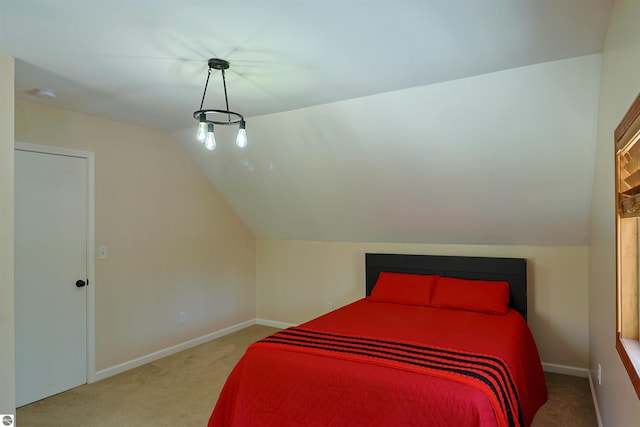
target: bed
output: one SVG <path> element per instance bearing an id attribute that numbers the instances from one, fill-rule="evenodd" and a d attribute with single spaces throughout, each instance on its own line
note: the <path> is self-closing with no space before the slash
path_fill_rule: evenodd
<path id="1" fill-rule="evenodd" d="M 492 426 L 529 426 L 536 412 L 547 399 L 546 386 L 536 345 L 527 324 L 526 263 L 525 259 L 384 254 L 365 254 L 366 276 L 366 297 L 296 327 L 287 328 L 251 345 L 228 378 L 209 420 L 209 426 Z"/>

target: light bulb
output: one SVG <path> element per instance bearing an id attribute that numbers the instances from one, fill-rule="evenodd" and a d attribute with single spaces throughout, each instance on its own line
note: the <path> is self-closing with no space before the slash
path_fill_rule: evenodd
<path id="1" fill-rule="evenodd" d="M 199 124 L 196 136 L 197 141 L 201 143 L 202 143 L 205 141 L 206 137 L 206 124 L 201 124 L 203 123 Z"/>
<path id="2" fill-rule="evenodd" d="M 197 140 L 202 143 L 205 141 L 206 137 L 207 127 L 206 116 L 202 113 L 199 118 L 199 123 L 197 132 L 196 137 Z"/>
<path id="3" fill-rule="evenodd" d="M 237 134 L 236 143 L 237 147 L 241 148 L 245 148 L 247 145 L 247 138 L 246 131 L 244 128 L 240 128 Z"/>
<path id="4" fill-rule="evenodd" d="M 213 129 L 213 124 L 209 124 L 208 127 L 208 131 L 206 135 L 205 143 L 205 147 L 209 150 L 211 151 L 215 149 L 216 147 L 216 143 L 214 134 Z"/>

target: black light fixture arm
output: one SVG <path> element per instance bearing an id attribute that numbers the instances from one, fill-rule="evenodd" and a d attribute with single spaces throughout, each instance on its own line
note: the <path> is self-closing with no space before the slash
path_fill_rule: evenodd
<path id="1" fill-rule="evenodd" d="M 229 110 L 228 96 L 227 91 L 225 74 L 225 70 L 229 68 L 229 63 L 228 61 L 216 58 L 213 58 L 208 60 L 208 72 L 203 94 L 199 110 L 194 112 L 193 117 L 197 120 L 218 125 L 225 125 L 238 124 L 244 121 L 244 117 L 240 114 Z M 220 70 L 222 75 L 225 103 L 226 110 L 214 109 L 204 109 L 203 107 L 205 98 L 212 69 Z M 207 116 L 210 115 L 214 117 L 217 115 L 227 115 L 227 120 L 226 121 L 211 119 Z M 201 120 L 203 114 L 205 120 Z"/>
<path id="2" fill-rule="evenodd" d="M 202 110 L 208 86 L 209 80 L 211 73 L 211 68 L 209 68 L 208 71 L 207 77 L 203 93 L 200 106 L 200 110 Z"/>
<path id="3" fill-rule="evenodd" d="M 222 76 L 224 93 L 225 97 L 225 105 L 227 110 L 229 110 L 228 99 L 227 94 L 226 81 L 224 68 L 221 72 Z"/>

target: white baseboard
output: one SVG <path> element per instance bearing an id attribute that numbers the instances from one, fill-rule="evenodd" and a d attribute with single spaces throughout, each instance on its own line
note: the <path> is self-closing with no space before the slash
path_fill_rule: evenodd
<path id="1" fill-rule="evenodd" d="M 547 372 L 556 373 L 586 378 L 590 375 L 588 369 L 556 364 L 547 363 L 543 362 L 542 365 L 544 371 Z"/>
<path id="2" fill-rule="evenodd" d="M 258 318 L 255 318 L 255 323 L 260 325 L 278 328 L 283 329 L 285 329 L 289 327 L 296 326 L 295 324 L 288 323 Z"/>
<path id="3" fill-rule="evenodd" d="M 256 319 L 252 319 L 194 339 L 188 341 L 135 359 L 98 371 L 89 379 L 89 383 L 95 382 L 143 365 L 188 349 L 245 328 L 257 323 Z"/>
<path id="4" fill-rule="evenodd" d="M 603 423 L 601 417 L 598 403 L 595 391 L 595 388 L 592 376 L 591 371 L 588 371 L 588 378 L 590 386 L 593 401 L 595 410 L 596 417 L 598 425 L 598 427 L 603 427 Z"/>

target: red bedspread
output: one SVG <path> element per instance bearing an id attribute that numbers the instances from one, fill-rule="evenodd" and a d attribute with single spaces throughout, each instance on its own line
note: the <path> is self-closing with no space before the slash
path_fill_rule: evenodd
<path id="1" fill-rule="evenodd" d="M 304 324 L 292 333 L 307 335 L 320 332 L 322 345 L 303 345 L 297 345 L 279 335 L 251 346 L 229 377 L 209 422 L 209 426 L 410 426 L 414 425 L 443 426 L 468 426 L 529 425 L 536 411 L 546 400 L 546 388 L 537 349 L 527 325 L 518 313 L 511 311 L 504 317 L 471 312 L 372 302 L 364 299 Z M 434 369 L 432 355 L 443 350 L 455 352 L 459 358 L 482 359 L 488 356 L 502 365 L 499 393 L 494 393 L 496 379 L 470 379 L 453 372 L 456 368 Z M 426 358 L 426 366 L 419 366 L 397 358 L 380 357 L 381 347 L 364 355 L 362 344 L 353 343 L 361 339 L 369 350 L 376 340 L 383 340 L 389 347 L 422 346 L 420 358 Z M 345 343 L 325 345 L 332 335 L 340 335 Z M 486 367 L 474 365 L 473 369 L 484 371 Z M 358 348 L 344 351 L 344 345 Z"/>

